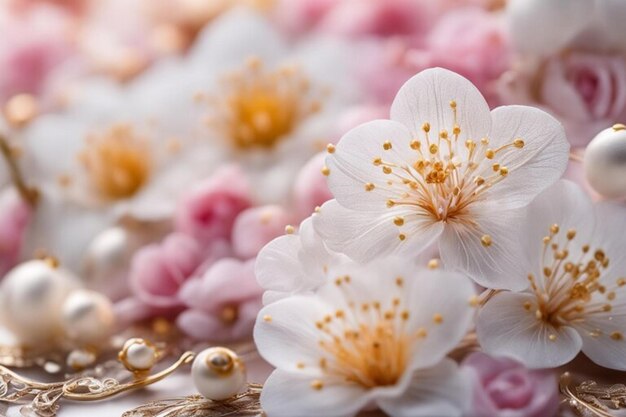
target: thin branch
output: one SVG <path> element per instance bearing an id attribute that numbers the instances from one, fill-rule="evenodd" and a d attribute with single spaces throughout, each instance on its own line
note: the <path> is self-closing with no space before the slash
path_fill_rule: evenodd
<path id="1" fill-rule="evenodd" d="M 23 199 L 32 207 L 36 206 L 40 194 L 36 188 L 28 186 L 25 181 L 19 166 L 16 160 L 15 152 L 6 137 L 0 134 L 0 153 L 7 163 L 12 182 Z"/>

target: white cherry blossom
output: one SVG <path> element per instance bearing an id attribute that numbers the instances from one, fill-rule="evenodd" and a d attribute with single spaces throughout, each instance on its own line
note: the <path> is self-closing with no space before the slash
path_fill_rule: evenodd
<path id="1" fill-rule="evenodd" d="M 626 208 L 615 204 L 601 202 L 594 207 L 589 197 L 574 183 L 561 181 L 542 193 L 528 208 L 522 233 L 519 237 L 525 249 L 516 256 L 525 273 L 513 277 L 527 287 L 521 292 L 501 292 L 492 297 L 480 311 L 477 321 L 477 332 L 480 343 L 488 353 L 511 356 L 531 367 L 550 368 L 562 365 L 570 361 L 582 350 L 591 360 L 605 367 L 626 370 L 626 259 L 624 253 L 626 222 Z"/>
<path id="2" fill-rule="evenodd" d="M 470 280 L 457 273 L 440 270 L 414 268 L 414 263 L 386 257 L 365 265 L 348 263 L 328 269 L 331 280 L 309 295 L 292 295 L 267 305 L 259 314 L 254 334 L 256 345 L 261 355 L 277 368 L 265 383 L 261 397 L 262 407 L 269 416 L 354 416 L 362 409 L 377 406 L 390 416 L 437 417 L 461 416 L 469 398 L 468 384 L 454 361 L 445 357 L 464 338 L 472 320 L 473 287 Z"/>
<path id="3" fill-rule="evenodd" d="M 324 171 L 335 199 L 325 204 L 314 218 L 316 228 L 329 247 L 360 261 L 391 253 L 416 256 L 434 242 L 438 242 L 442 259 L 446 267 L 465 271 L 480 284 L 488 287 L 507 288 L 519 285 L 514 277 L 519 210 L 562 175 L 567 163 L 569 147 L 562 126 L 546 112 L 526 106 L 502 106 L 491 111 L 479 91 L 467 80 L 452 72 L 438 68 L 423 71 L 408 81 L 399 91 L 391 107 L 391 120 L 376 120 L 359 126 L 345 134 L 336 147 L 330 147 Z"/>

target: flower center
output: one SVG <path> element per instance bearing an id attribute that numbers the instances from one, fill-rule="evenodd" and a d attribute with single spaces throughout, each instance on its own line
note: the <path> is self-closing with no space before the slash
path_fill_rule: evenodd
<path id="1" fill-rule="evenodd" d="M 124 124 L 112 126 L 100 135 L 90 135 L 87 139 L 87 146 L 79 155 L 79 159 L 88 175 L 90 181 L 97 191 L 99 195 L 108 200 L 117 200 L 131 197 L 147 182 L 151 172 L 151 161 L 149 144 L 146 138 L 138 136 L 131 126 Z"/>
<path id="2" fill-rule="evenodd" d="M 406 326 L 411 313 L 399 297 L 390 299 L 386 304 L 376 300 L 368 302 L 356 303 L 349 298 L 351 278 L 347 275 L 336 279 L 335 283 L 341 289 L 345 299 L 347 308 L 334 311 L 315 323 L 320 334 L 319 345 L 321 351 L 319 365 L 325 374 L 367 388 L 394 385 L 405 372 L 415 340 L 426 336 L 426 329 L 412 333 Z M 399 296 L 403 283 L 402 278 L 397 278 L 396 284 Z M 315 389 L 320 389 L 324 386 L 317 380 L 310 385 Z M 298 368 L 303 368 L 306 364 L 298 364 Z"/>
<path id="3" fill-rule="evenodd" d="M 294 131 L 298 124 L 312 114 L 318 112 L 321 107 L 320 101 L 310 98 L 310 82 L 295 66 L 282 66 L 273 71 L 266 71 L 258 58 L 251 58 L 244 69 L 230 74 L 224 81 L 225 91 L 216 99 L 209 99 L 213 111 L 208 120 L 208 126 L 224 133 L 233 147 L 240 150 L 257 149 L 270 149 L 274 147 L 290 133 Z"/>
<path id="4" fill-rule="evenodd" d="M 536 303 L 526 302 L 524 308 L 529 311 L 533 311 L 538 319 L 556 328 L 560 326 L 575 323 L 585 327 L 585 316 L 611 312 L 613 307 L 612 303 L 616 297 L 616 288 L 626 285 L 626 278 L 619 278 L 614 285 L 608 287 L 600 282 L 602 275 L 609 265 L 609 259 L 602 249 L 593 249 L 587 244 L 576 250 L 569 249 L 576 238 L 576 229 L 570 229 L 563 234 L 557 223 L 550 227 L 549 234 L 543 238 L 543 250 L 541 262 L 541 275 L 528 274 L 531 290 L 536 298 Z M 589 333 L 597 338 L 601 333 L 600 329 L 590 328 Z M 622 333 L 615 332 L 610 336 L 615 339 L 622 339 Z M 550 335 L 550 340 L 555 340 L 557 335 Z"/>
<path id="5" fill-rule="evenodd" d="M 415 216 L 422 217 L 426 215 L 435 221 L 452 222 L 460 222 L 472 227 L 476 226 L 470 215 L 468 208 L 475 202 L 481 200 L 490 188 L 506 178 L 510 169 L 496 161 L 504 158 L 510 153 L 524 148 L 524 140 L 519 138 L 497 148 L 489 147 L 490 141 L 486 136 L 480 140 L 468 139 L 463 143 L 459 140 L 462 130 L 457 121 L 457 104 L 453 99 L 450 103 L 450 109 L 453 113 L 453 124 L 450 130 L 444 129 L 433 135 L 430 123 L 424 122 L 421 129 L 423 137 L 412 140 L 409 146 L 416 156 L 412 165 L 389 162 L 383 157 L 375 157 L 372 163 L 381 169 L 388 178 L 385 184 L 365 184 L 365 191 L 373 191 L 377 186 L 392 191 L 397 197 L 388 199 L 386 207 L 406 206 L 415 207 Z M 385 141 L 382 147 L 384 152 L 392 152 L 394 146 L 391 141 Z M 399 226 L 403 225 L 405 218 L 395 218 L 394 223 Z M 489 246 L 491 242 L 489 236 L 483 236 L 483 244 Z M 464 147 L 466 151 L 459 153 L 459 147 Z M 405 235 L 400 234 L 400 239 L 404 241 Z"/>

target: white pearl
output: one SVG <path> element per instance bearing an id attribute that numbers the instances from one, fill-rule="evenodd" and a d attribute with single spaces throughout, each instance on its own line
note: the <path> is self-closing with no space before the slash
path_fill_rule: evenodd
<path id="1" fill-rule="evenodd" d="M 93 345 L 103 341 L 110 336 L 113 330 L 114 322 L 113 306 L 110 300 L 103 295 L 93 291 L 87 290 L 75 290 L 69 294 L 63 305 L 62 312 L 62 323 L 66 336 L 72 341 L 81 345 Z"/>
<path id="2" fill-rule="evenodd" d="M 219 401 L 230 398 L 244 390 L 246 386 L 246 369 L 243 363 L 233 351 L 222 347 L 214 347 L 205 350 L 198 354 L 193 363 L 192 368 L 192 377 L 196 388 L 200 394 L 209 399 Z"/>
<path id="3" fill-rule="evenodd" d="M 613 198 L 626 197 L 626 127 L 622 125 L 616 125 L 601 132 L 590 142 L 585 151 L 584 156 L 584 167 L 587 180 L 594 190 L 603 196 Z"/>
<path id="4" fill-rule="evenodd" d="M 46 261 L 34 260 L 20 264 L 8 273 L 0 286 L 0 318 L 5 326 L 13 333 L 22 344 L 29 346 L 42 342 L 49 342 L 58 337 L 61 331 L 60 317 L 62 304 L 65 298 L 71 290 L 77 287 L 77 279 L 65 271 L 55 267 Z"/>
<path id="5" fill-rule="evenodd" d="M 134 372 L 148 371 L 156 364 L 158 357 L 158 352 L 156 346 L 145 340 L 136 338 L 134 339 L 129 339 L 125 344 L 119 356 L 119 358 L 127 369 Z"/>
<path id="6" fill-rule="evenodd" d="M 111 297 L 116 298 L 127 295 L 119 292 L 126 288 L 126 282 L 121 282 L 126 279 L 128 263 L 131 257 L 133 250 L 130 236 L 127 230 L 122 227 L 112 227 L 100 233 L 92 240 L 87 249 L 84 258 L 82 276 L 87 286 Z"/>
<path id="7" fill-rule="evenodd" d="M 96 353 L 92 350 L 79 349 L 71 351 L 67 357 L 66 361 L 67 365 L 75 370 L 79 371 L 85 369 L 95 363 L 97 359 Z"/>

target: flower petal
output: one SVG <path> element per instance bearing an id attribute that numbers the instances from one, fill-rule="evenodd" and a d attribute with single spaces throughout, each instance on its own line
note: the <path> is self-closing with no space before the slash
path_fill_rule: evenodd
<path id="1" fill-rule="evenodd" d="M 260 355 L 272 365 L 282 370 L 298 372 L 308 375 L 321 375 L 322 371 L 319 366 L 318 333 L 314 323 L 327 313 L 328 308 L 316 298 L 304 296 L 293 296 L 268 305 L 259 312 L 254 330 L 254 339 Z M 305 368 L 301 369 L 296 366 L 300 363 L 305 364 Z"/>
<path id="2" fill-rule="evenodd" d="M 398 191 L 391 191 L 387 185 L 390 175 L 383 172 L 383 166 L 373 164 L 376 157 L 385 162 L 401 166 L 410 165 L 415 161 L 405 160 L 415 152 L 410 149 L 411 134 L 402 124 L 387 120 L 376 120 L 356 127 L 344 135 L 337 145 L 335 151 L 326 158 L 326 163 L 329 169 L 328 185 L 335 198 L 345 207 L 357 210 L 385 210 L 387 199 L 397 196 Z M 369 183 L 372 189 L 368 190 Z M 391 147 L 387 149 L 383 146 Z"/>
<path id="3" fill-rule="evenodd" d="M 535 297 L 530 294 L 505 292 L 497 295 L 485 304 L 478 316 L 477 323 L 477 333 L 480 344 L 488 354 L 512 357 L 531 368 L 553 368 L 568 363 L 580 352 L 582 341 L 577 331 L 570 327 L 562 326 L 556 329 L 536 317 Z M 526 309 L 524 305 L 531 302 L 531 308 Z"/>
<path id="4" fill-rule="evenodd" d="M 311 376 L 288 372 L 281 370 L 276 370 L 269 377 L 264 385 L 261 397 L 261 406 L 268 416 L 277 417 L 291 417 L 295 416 L 304 417 L 350 417 L 356 415 L 367 403 L 369 399 L 365 391 L 357 385 L 341 383 L 333 384 L 325 382 L 322 389 L 315 389 L 311 386 L 312 380 Z"/>
<path id="5" fill-rule="evenodd" d="M 335 200 L 331 200 L 323 205 L 319 213 L 313 216 L 314 225 L 317 231 L 327 244 L 329 248 L 337 252 L 344 253 L 355 260 L 366 261 L 378 256 L 389 254 L 407 254 L 414 256 L 427 249 L 430 244 L 440 235 L 443 229 L 443 223 L 417 217 L 410 208 L 394 207 L 393 210 L 387 209 L 383 213 L 349 210 L 342 206 Z M 394 222 L 398 216 L 406 219 L 402 227 L 397 226 Z"/>
<path id="6" fill-rule="evenodd" d="M 462 415 L 470 400 L 471 392 L 468 382 L 464 374 L 460 372 L 455 362 L 449 359 L 444 359 L 432 368 L 416 371 L 412 382 L 406 392 L 399 398 L 390 398 L 376 401 L 386 413 L 395 417 L 453 417 Z"/>
<path id="7" fill-rule="evenodd" d="M 520 255 L 522 248 L 519 242 L 520 222 L 524 211 L 514 209 L 505 211 L 498 206 L 490 203 L 482 203 L 471 208 L 471 215 L 477 226 L 472 227 L 461 224 L 449 223 L 446 227 L 439 242 L 440 253 L 446 268 L 463 271 L 478 283 L 483 286 L 491 288 L 519 290 L 526 288 L 528 284 L 526 277 L 529 271 L 528 263 Z M 489 244 L 484 243 L 489 238 Z"/>
<path id="8" fill-rule="evenodd" d="M 451 71 L 439 68 L 433 68 L 421 72 L 410 79 L 402 86 L 394 100 L 390 111 L 391 119 L 408 127 L 414 138 L 424 138 L 423 123 L 430 123 L 430 138 L 437 138 L 440 132 L 444 129 L 451 133 L 455 123 L 454 113 L 451 107 L 451 101 L 456 101 L 456 123 L 461 129 L 458 142 L 462 145 L 457 148 L 457 155 L 466 150 L 464 144 L 467 139 L 478 140 L 487 135 L 491 127 L 491 117 L 488 105 L 481 93 L 472 83 L 463 77 Z"/>
<path id="9" fill-rule="evenodd" d="M 289 292 L 295 290 L 304 279 L 304 275 L 298 255 L 301 248 L 300 236 L 291 234 L 278 237 L 269 243 L 260 251 L 256 261 L 255 272 L 259 285 L 264 289 L 285 292 Z"/>
<path id="10" fill-rule="evenodd" d="M 613 369 L 626 370 L 626 314 L 613 315 L 607 314 L 596 316 L 586 316 L 583 325 L 575 326 L 582 337 L 583 342 L 582 351 L 593 361 L 601 366 Z"/>
<path id="11" fill-rule="evenodd" d="M 406 292 L 406 301 L 410 308 L 411 314 L 408 324 L 416 334 L 420 329 L 426 330 L 426 337 L 420 340 L 417 345 L 417 351 L 411 363 L 413 369 L 430 367 L 442 360 L 451 350 L 455 348 L 467 333 L 474 316 L 470 301 L 475 293 L 473 284 L 468 278 L 458 273 L 444 270 L 414 269 L 405 272 Z"/>
<path id="12" fill-rule="evenodd" d="M 508 169 L 509 174 L 489 190 L 489 199 L 507 208 L 513 208 L 527 205 L 534 197 L 561 177 L 567 166 L 569 155 L 569 146 L 562 125 L 546 112 L 535 108 L 524 106 L 503 106 L 492 110 L 493 125 L 489 136 L 490 140 L 490 146 L 494 149 L 512 143 L 518 138 L 524 141 L 523 149 L 511 146 L 497 153 L 493 161 Z M 491 170 L 491 162 L 485 169 Z"/>

